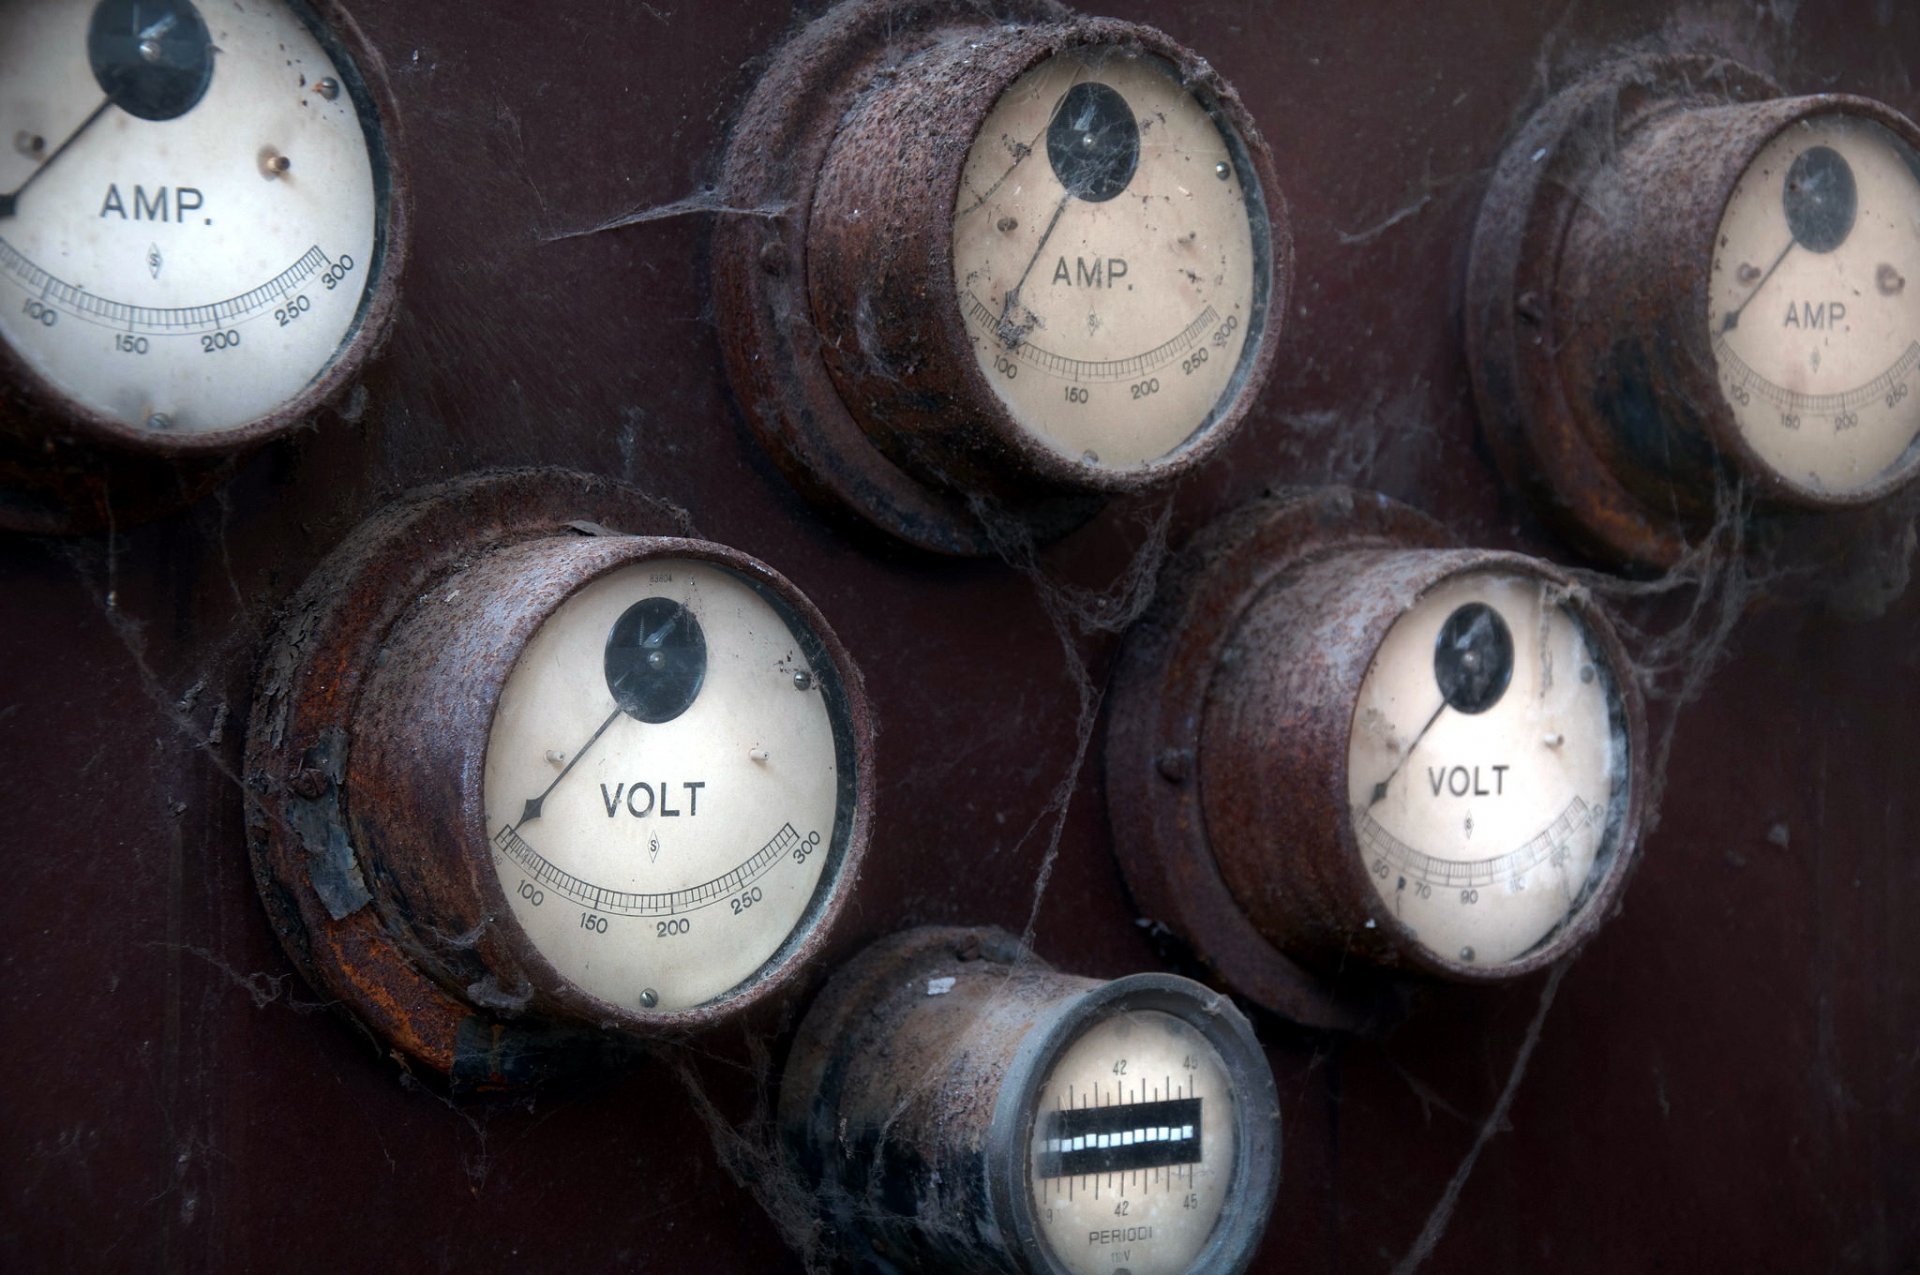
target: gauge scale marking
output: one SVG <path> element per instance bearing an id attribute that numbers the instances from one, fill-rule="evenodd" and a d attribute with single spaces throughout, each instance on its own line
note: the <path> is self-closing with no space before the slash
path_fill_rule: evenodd
<path id="1" fill-rule="evenodd" d="M 41 378 L 83 410 L 144 432 L 179 436 L 235 431 L 287 407 L 328 370 L 362 323 L 385 237 L 385 176 L 359 75 L 303 8 L 271 0 L 243 5 L 234 0 L 29 0 L 0 12 L 0 219 L 0 338 Z M 183 68 L 201 76 L 177 93 Z"/>
<path id="2" fill-rule="evenodd" d="M 814 903 L 843 819 L 837 734 L 821 678 L 795 625 L 746 581 L 716 564 L 666 558 L 634 563 L 595 580 L 566 600 L 536 632 L 504 685 L 489 737 L 484 792 L 496 868 L 514 919 L 555 969 L 583 991 L 630 1010 L 676 1010 L 705 1003 L 746 981 L 781 949 Z"/>
<path id="3" fill-rule="evenodd" d="M 1521 958 L 1558 933 L 1584 905 L 1610 867 L 1627 797 L 1627 742 L 1613 681 L 1558 584 L 1500 572 L 1477 572 L 1443 580 L 1393 623 L 1363 681 L 1350 746 L 1348 782 L 1356 847 L 1377 898 L 1420 943 L 1447 963 L 1491 968 Z"/>
<path id="4" fill-rule="evenodd" d="M 1116 1014 L 1097 1022 L 1068 1046 L 1041 1085 L 1031 1138 L 1031 1191 L 1038 1229 L 1065 1269 L 1077 1275 L 1126 1269 L 1136 1275 L 1174 1275 L 1189 1270 L 1210 1239 L 1233 1189 L 1236 1136 L 1234 1102 L 1218 1050 L 1190 1025 L 1171 1014 L 1148 1010 Z"/>
<path id="5" fill-rule="evenodd" d="M 1057 55 L 1025 74 L 996 101 L 968 155 L 954 219 L 954 270 L 962 314 L 980 370 L 1022 429 L 1070 460 L 1114 468 L 1142 466 L 1167 456 L 1222 415 L 1244 378 L 1243 356 L 1256 347 L 1265 298 L 1266 248 L 1263 209 L 1241 146 L 1160 59 L 1105 49 Z"/>
<path id="6" fill-rule="evenodd" d="M 1843 496 L 1866 489 L 1907 459 L 1920 430 L 1920 159 L 1901 138 L 1874 121 L 1831 113 L 1798 122 L 1761 149 L 1730 197 L 1720 226 L 1709 289 L 1709 328 L 1720 379 L 1741 437 L 1775 473 L 1818 493 Z"/>

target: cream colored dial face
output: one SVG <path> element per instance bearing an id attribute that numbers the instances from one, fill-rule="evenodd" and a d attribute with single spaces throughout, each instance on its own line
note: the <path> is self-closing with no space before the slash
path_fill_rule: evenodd
<path id="1" fill-rule="evenodd" d="M 238 429 L 291 403 L 331 364 L 356 329 L 372 274 L 380 209 L 365 124 L 341 70 L 299 15 L 275 0 L 16 0 L 0 7 L 0 192 L 13 192 L 11 214 L 0 196 L 0 338 L 39 376 L 82 408 L 156 436 Z"/>
<path id="2" fill-rule="evenodd" d="M 1119 1013 L 1094 1025 L 1071 1044 L 1042 1084 L 1032 1136 L 1031 1191 L 1039 1232 L 1062 1265 L 1075 1275 L 1108 1275 L 1122 1268 L 1136 1275 L 1177 1275 L 1190 1269 L 1213 1233 L 1235 1182 L 1236 1128 L 1234 1102 L 1219 1052 L 1192 1026 L 1163 1011 Z"/>
<path id="3" fill-rule="evenodd" d="M 630 1012 L 683 1009 L 714 999 L 750 978 L 781 948 L 809 909 L 836 838 L 839 771 L 832 718 L 820 676 L 786 619 L 741 579 L 713 564 L 671 559 L 636 563 L 599 578 L 567 599 L 532 637 L 504 686 L 489 737 L 483 792 L 496 872 L 515 920 L 557 972 L 577 987 Z"/>
<path id="4" fill-rule="evenodd" d="M 1602 666 L 1581 622 L 1563 605 L 1556 585 L 1527 576 L 1495 572 L 1457 576 L 1431 589 L 1391 627 L 1363 681 L 1349 748 L 1349 792 L 1355 838 L 1380 906 L 1442 960 L 1478 967 L 1496 967 L 1527 954 L 1584 904 L 1625 789 L 1628 744 L 1614 701 L 1614 675 Z"/>
<path id="5" fill-rule="evenodd" d="M 1213 118 L 1160 60 L 1106 48 L 1061 54 L 1024 75 L 995 103 L 967 157 L 954 224 L 954 268 L 959 302 L 979 366 L 1018 426 L 1043 445 L 1071 459 L 1119 470 L 1148 466 L 1180 448 L 1227 408 L 1243 380 L 1241 364 L 1264 311 L 1267 232 L 1259 196 L 1249 197 L 1250 171 Z"/>
<path id="6" fill-rule="evenodd" d="M 1859 491 L 1906 461 L 1920 431 L 1920 158 L 1891 132 L 1871 122 L 1836 113 L 1793 125 L 1760 152 L 1732 195 L 1722 220 L 1710 285 L 1708 318 L 1720 379 L 1743 439 L 1775 474 L 1812 492 L 1842 496 Z"/>

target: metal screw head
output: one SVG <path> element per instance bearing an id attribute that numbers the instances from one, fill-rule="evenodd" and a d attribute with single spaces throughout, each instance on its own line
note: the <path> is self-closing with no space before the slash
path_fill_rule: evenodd
<path id="1" fill-rule="evenodd" d="M 793 684 L 797 690 L 804 691 L 810 690 L 814 682 L 811 674 L 804 670 L 793 673 Z"/>
<path id="2" fill-rule="evenodd" d="M 340 86 L 337 80 L 327 77 L 318 81 L 315 86 L 315 90 L 325 99 L 331 101 L 338 98 L 340 91 Z"/>
<path id="3" fill-rule="evenodd" d="M 1223 181 L 1228 180 L 1231 174 L 1231 169 L 1228 163 L 1221 161 L 1216 164 L 1215 171 L 1217 178 Z"/>
<path id="4" fill-rule="evenodd" d="M 656 1008 L 660 1000 L 658 994 L 653 988 L 647 988 L 642 991 L 639 999 L 642 1007 L 648 1009 Z"/>
<path id="5" fill-rule="evenodd" d="M 1470 946 L 1465 946 L 1460 951 L 1460 960 L 1463 962 L 1472 962 L 1475 957 L 1474 949 Z"/>
<path id="6" fill-rule="evenodd" d="M 163 52 L 160 42 L 154 38 L 148 38 L 141 41 L 137 47 L 142 58 L 149 63 L 158 62 Z"/>
<path id="7" fill-rule="evenodd" d="M 666 658 L 663 652 L 656 650 L 647 654 L 646 661 L 649 667 L 657 670 L 664 666 Z"/>
<path id="8" fill-rule="evenodd" d="M 148 429 L 156 431 L 163 431 L 172 427 L 172 421 L 168 416 L 162 413 L 153 413 L 147 419 L 145 423 Z"/>
<path id="9" fill-rule="evenodd" d="M 327 777 L 319 768 L 303 767 L 290 777 L 288 786 L 296 795 L 310 800 L 319 798 L 327 789 Z"/>

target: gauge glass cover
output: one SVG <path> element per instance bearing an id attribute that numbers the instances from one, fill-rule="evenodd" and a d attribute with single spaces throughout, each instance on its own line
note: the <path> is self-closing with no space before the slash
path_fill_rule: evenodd
<path id="1" fill-rule="evenodd" d="M 1224 413 L 1244 380 L 1243 353 L 1256 346 L 1266 287 L 1267 229 L 1242 146 L 1158 58 L 1108 48 L 1063 52 L 1023 75 L 996 102 L 968 153 L 954 219 L 954 267 L 958 300 L 979 366 L 1020 430 L 1072 461 L 1122 470 L 1155 462 L 1178 449 Z"/>
<path id="2" fill-rule="evenodd" d="M 810 663 L 796 625 L 730 570 L 704 562 L 668 558 L 635 563 L 600 577 L 566 599 L 531 638 L 504 685 L 489 736 L 483 792 L 495 868 L 514 919 L 555 971 L 582 990 L 632 1012 L 684 1009 L 712 1000 L 752 978 L 803 923 L 844 820 L 834 720 L 821 683 L 828 671 Z"/>
<path id="3" fill-rule="evenodd" d="M 1135 1275 L 1174 1275 L 1189 1270 L 1212 1236 L 1233 1187 L 1236 1149 L 1235 1103 L 1220 1054 L 1201 1033 L 1176 1016 L 1159 1011 L 1139 1011 L 1102 1018 L 1067 1047 L 1038 1089 L 1031 1141 L 1030 1182 L 1037 1227 L 1062 1267 L 1076 1275 L 1127 1269 Z"/>
<path id="4" fill-rule="evenodd" d="M 281 1 L 28 0 L 0 9 L 0 192 L 13 192 L 11 216 L 0 194 L 0 338 L 41 378 L 80 407 L 140 431 L 174 435 L 234 431 L 288 406 L 330 366 L 357 331 L 374 273 L 384 205 L 365 119 L 349 85 L 359 82 L 323 45 L 307 18 Z M 200 95 L 150 91 L 155 77 L 198 60 L 212 68 Z"/>
<path id="5" fill-rule="evenodd" d="M 1597 655 L 1583 623 L 1565 605 L 1559 585 L 1536 578 L 1493 570 L 1451 577 L 1428 591 L 1389 628 L 1363 681 L 1353 721 L 1348 759 L 1349 797 L 1357 849 L 1380 902 L 1423 946 L 1447 963 L 1491 968 L 1522 957 L 1559 930 L 1584 904 L 1613 857 L 1601 853 L 1621 823 L 1627 797 L 1627 737 L 1612 675 Z"/>
<path id="6" fill-rule="evenodd" d="M 1785 130 L 1758 153 L 1727 203 L 1716 242 L 1707 315 L 1720 380 L 1742 439 L 1775 474 L 1815 492 L 1844 495 L 1865 489 L 1907 458 L 1920 431 L 1920 159 L 1904 141 L 1878 123 L 1840 113 L 1810 118 Z"/>

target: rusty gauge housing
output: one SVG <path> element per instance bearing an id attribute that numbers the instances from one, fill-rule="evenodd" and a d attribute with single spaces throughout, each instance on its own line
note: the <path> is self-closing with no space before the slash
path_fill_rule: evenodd
<path id="1" fill-rule="evenodd" d="M 654 533 L 669 530 L 657 509 L 628 489 L 563 473 L 536 471 L 471 479 L 412 499 L 355 533 L 300 594 L 263 676 L 248 743 L 255 876 L 285 944 L 311 980 L 402 1053 L 463 1085 L 515 1085 L 609 1043 L 705 1026 L 775 994 L 823 941 L 855 881 L 870 826 L 871 721 L 848 655 L 804 595 L 764 564 L 723 546 Z"/>
<path id="2" fill-rule="evenodd" d="M 1429 519 L 1381 497 L 1336 489 L 1260 502 L 1227 516 L 1168 565 L 1156 604 L 1128 640 L 1116 677 L 1107 747 L 1107 787 L 1117 854 L 1143 916 L 1164 924 L 1228 985 L 1250 1000 L 1307 1024 L 1358 1029 L 1382 1010 L 1383 972 L 1406 971 L 1464 981 L 1508 980 L 1562 958 L 1590 936 L 1612 910 L 1637 855 L 1648 787 L 1644 710 L 1633 671 L 1608 621 L 1557 567 L 1515 554 L 1456 549 Z"/>
<path id="3" fill-rule="evenodd" d="M 1273 1079 L 1248 1023 L 1226 998 L 1184 978 L 1151 972 L 1106 982 L 1066 975 L 1020 952 L 1014 937 L 996 929 L 919 929 L 883 940 L 836 973 L 803 1021 L 781 1081 L 779 1120 L 784 1147 L 807 1184 L 848 1266 L 860 1271 L 961 1270 L 1019 1275 L 1086 1275 L 1123 1269 L 1138 1275 L 1232 1275 L 1247 1269 L 1267 1223 L 1279 1179 L 1280 1119 Z"/>
<path id="4" fill-rule="evenodd" d="M 0 372 L 0 525 L 35 532 L 89 531 L 155 516 L 205 493 L 247 452 L 301 428 L 344 390 L 387 333 L 406 245 L 406 203 L 395 167 L 395 112 L 380 62 L 335 0 L 155 4 L 121 0 L 23 0 L 0 11 Z"/>
<path id="5" fill-rule="evenodd" d="M 1920 464 L 1920 127 L 1882 104 L 1841 94 L 1786 98 L 1772 82 L 1719 59 L 1671 57 L 1629 61 L 1553 97 L 1512 142 L 1496 171 L 1475 232 L 1468 286 L 1467 342 L 1487 438 L 1504 474 L 1589 552 L 1616 563 L 1668 567 L 1713 526 L 1724 488 L 1743 486 L 1785 550 L 1874 534 L 1873 507 L 1911 487 Z"/>
<path id="6" fill-rule="evenodd" d="M 804 29 L 776 58 L 734 126 L 723 183 L 727 207 L 713 241 L 717 307 L 730 376 L 748 422 L 792 481 L 827 504 L 854 512 L 903 540 L 945 554 L 991 553 L 996 520 L 1013 520 L 1033 536 L 1056 536 L 1090 516 L 1105 497 L 1161 485 L 1204 460 L 1236 429 L 1270 371 L 1291 277 L 1291 234 L 1267 149 L 1232 89 L 1197 56 L 1147 26 L 1069 17 L 1055 6 L 1014 0 L 987 6 L 948 0 L 849 0 Z"/>

